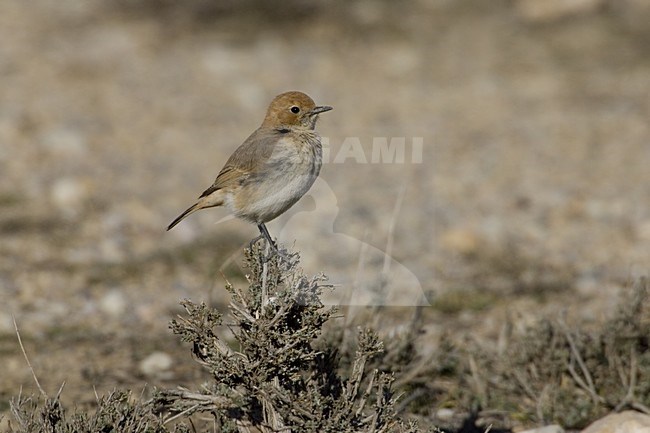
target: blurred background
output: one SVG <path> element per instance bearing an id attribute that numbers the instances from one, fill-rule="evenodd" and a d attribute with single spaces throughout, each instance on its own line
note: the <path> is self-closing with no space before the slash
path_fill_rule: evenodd
<path id="1" fill-rule="evenodd" d="M 423 348 L 431 351 L 440 332 L 469 331 L 487 338 L 496 334 L 506 314 L 524 321 L 561 307 L 570 315 L 599 321 L 628 282 L 649 271 L 650 240 L 650 4 L 643 0 L 551 0 L 287 1 L 235 0 L 178 2 L 173 0 L 59 1 L 4 1 L 0 6 L 0 358 L 0 411 L 21 386 L 33 390 L 33 381 L 17 346 L 12 314 L 16 320 L 37 373 L 51 394 L 66 380 L 65 400 L 94 401 L 94 391 L 119 386 L 182 382 L 186 349 L 166 330 L 182 298 L 226 304 L 225 278 L 244 285 L 241 249 L 258 233 L 255 227 L 234 219 L 214 225 L 228 214 L 221 209 L 198 212 L 169 233 L 164 227 L 210 185 L 228 156 L 260 124 L 269 101 L 280 92 L 299 89 L 333 110 L 321 116 L 317 129 L 325 139 L 330 156 L 316 189 L 268 229 L 301 252 L 305 273 L 325 272 L 338 282 L 358 282 L 361 268 L 367 285 L 377 284 L 388 252 L 392 287 L 416 287 L 429 301 Z M 373 139 L 404 138 L 405 162 L 372 163 Z M 387 327 L 399 326 L 410 311 L 388 311 Z"/>

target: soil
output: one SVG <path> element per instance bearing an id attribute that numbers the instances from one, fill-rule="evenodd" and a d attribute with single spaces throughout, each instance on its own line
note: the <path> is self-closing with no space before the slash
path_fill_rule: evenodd
<path id="1" fill-rule="evenodd" d="M 571 320 L 602 321 L 630 281 L 648 272 L 650 247 L 650 9 L 642 1 L 602 2 L 590 9 L 538 16 L 512 1 L 297 1 L 64 1 L 1 2 L 0 9 L 0 361 L 0 415 L 7 413 L 11 396 L 38 392 L 15 335 L 14 317 L 36 375 L 47 393 L 54 396 L 64 382 L 63 402 L 92 405 L 97 394 L 117 387 L 146 392 L 153 386 L 188 386 L 201 380 L 186 348 L 168 330 L 168 321 L 179 312 L 179 299 L 205 300 L 222 307 L 228 303 L 225 281 L 245 285 L 245 269 L 241 268 L 242 249 L 258 233 L 255 227 L 238 220 L 219 221 L 228 215 L 222 208 L 198 212 L 168 233 L 164 228 L 210 184 L 229 155 L 260 123 L 271 97 L 286 90 L 301 90 L 334 110 L 322 115 L 317 126 L 329 154 L 316 189 L 268 227 L 272 234 L 300 252 L 305 273 L 327 273 L 344 288 L 356 284 L 370 290 L 381 282 L 388 262 L 387 289 L 397 296 L 412 288 L 401 308 L 385 308 L 382 331 L 387 335 L 407 321 L 420 293 L 425 301 L 422 351 L 434 350 L 440 333 L 494 340 L 508 316 L 524 322 L 561 311 Z M 140 363 L 157 351 L 172 357 L 172 366 L 151 370 Z"/>

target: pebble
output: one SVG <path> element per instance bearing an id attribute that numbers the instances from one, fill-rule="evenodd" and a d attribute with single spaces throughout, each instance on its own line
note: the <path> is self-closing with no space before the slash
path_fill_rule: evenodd
<path id="1" fill-rule="evenodd" d="M 110 291 L 103 296 L 99 302 L 99 306 L 101 311 L 110 316 L 114 317 L 118 317 L 124 315 L 128 303 L 126 298 L 124 294 L 119 289 L 115 289 Z"/>
<path id="2" fill-rule="evenodd" d="M 173 359 L 169 354 L 159 351 L 155 351 L 141 361 L 139 365 L 139 369 L 142 374 L 149 377 L 156 376 L 156 377 L 169 376 L 170 372 L 168 370 L 173 366 Z"/>
<path id="3" fill-rule="evenodd" d="M 13 319 L 10 313 L 8 312 L 4 312 L 0 311 L 0 333 L 3 334 L 9 334 L 14 332 L 14 328 Z"/>
<path id="4" fill-rule="evenodd" d="M 541 427 L 540 427 L 523 431 L 518 433 L 564 433 L 564 429 L 561 426 L 557 425 L 549 425 Z"/>
<path id="5" fill-rule="evenodd" d="M 436 418 L 442 421 L 450 421 L 453 419 L 455 412 L 453 409 L 447 408 L 442 408 L 437 410 L 436 414 Z"/>
<path id="6" fill-rule="evenodd" d="M 650 241 L 650 219 L 648 220 L 643 221 L 637 225 L 637 234 L 640 239 L 644 241 Z"/>
<path id="7" fill-rule="evenodd" d="M 44 146 L 55 154 L 67 155 L 82 154 L 87 150 L 87 142 L 84 136 L 76 131 L 68 128 L 59 128 L 47 132 L 42 136 L 41 141 Z"/>
<path id="8" fill-rule="evenodd" d="M 86 195 L 86 189 L 84 184 L 79 180 L 72 178 L 62 178 L 55 181 L 51 189 L 50 195 L 53 202 L 61 211 L 67 214 L 75 214 L 81 211 L 81 206 Z"/>
<path id="9" fill-rule="evenodd" d="M 634 411 L 625 411 L 623 412 L 610 414 L 596 421 L 584 429 L 581 433 L 650 433 L 650 416 Z"/>
<path id="10" fill-rule="evenodd" d="M 519 0 L 516 4 L 517 12 L 526 20 L 532 22 L 547 22 L 556 20 L 573 15 L 583 15 L 595 11 L 603 2 L 603 0 Z"/>
<path id="11" fill-rule="evenodd" d="M 443 233 L 440 239 L 441 246 L 448 251 L 459 254 L 468 255 L 476 253 L 480 246 L 481 240 L 475 231 L 467 228 L 452 228 Z"/>

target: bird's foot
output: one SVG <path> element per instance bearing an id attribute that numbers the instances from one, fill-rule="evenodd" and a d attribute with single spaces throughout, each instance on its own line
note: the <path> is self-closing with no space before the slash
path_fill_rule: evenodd
<path id="1" fill-rule="evenodd" d="M 274 255 L 286 263 L 290 263 L 300 254 L 296 252 L 292 253 L 291 254 L 288 250 L 279 248 L 276 242 L 267 240 L 264 236 L 261 235 L 249 241 L 248 248 L 252 252 L 255 244 L 261 240 L 264 240 L 264 245 L 260 245 L 260 251 L 264 251 L 264 257 L 265 261 L 270 260 Z"/>
<path id="2" fill-rule="evenodd" d="M 289 254 L 287 250 L 280 250 L 277 245 L 273 240 L 270 235 L 264 223 L 259 223 L 258 227 L 260 231 L 260 236 L 253 241 L 257 241 L 260 237 L 261 238 L 265 239 L 267 247 L 267 251 L 272 250 L 280 258 L 287 263 L 291 263 L 292 259 L 299 254 L 295 253 Z M 270 253 L 266 257 L 266 261 L 271 257 Z"/>
<path id="3" fill-rule="evenodd" d="M 270 259 L 273 253 L 281 260 L 287 263 L 291 263 L 298 253 L 290 253 L 288 250 L 279 248 L 276 242 L 270 242 L 266 241 L 266 243 L 269 247 L 267 250 L 266 260 Z"/>
<path id="4" fill-rule="evenodd" d="M 261 234 L 250 241 L 248 245 L 248 248 L 252 253 L 254 245 L 259 241 L 259 240 L 264 238 Z"/>

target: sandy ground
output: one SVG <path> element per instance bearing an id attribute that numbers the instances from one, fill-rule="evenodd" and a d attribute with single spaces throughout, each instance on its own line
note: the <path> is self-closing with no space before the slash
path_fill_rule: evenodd
<path id="1" fill-rule="evenodd" d="M 64 399 L 78 403 L 92 402 L 95 392 L 122 386 L 140 390 L 147 384 L 188 384 L 197 378 L 185 349 L 166 329 L 182 298 L 227 303 L 222 273 L 242 284 L 241 247 L 257 234 L 256 228 L 234 219 L 214 225 L 228 214 L 218 209 L 196 213 L 168 234 L 164 227 L 209 185 L 230 153 L 257 127 L 272 96 L 287 90 L 302 90 L 335 110 L 322 116 L 317 129 L 327 140 L 328 159 L 316 188 L 287 214 L 268 225 L 272 233 L 300 249 L 306 273 L 324 272 L 345 286 L 373 287 L 388 262 L 389 292 L 411 306 L 422 293 L 429 304 L 423 347 L 435 347 L 435 333 L 473 331 L 490 338 L 509 313 L 528 319 L 560 309 L 577 318 L 598 321 L 607 313 L 621 288 L 649 270 L 650 247 L 650 10 L 640 2 L 601 2 L 594 9 L 540 18 L 509 2 L 423 0 L 411 2 L 250 2 L 61 1 L 4 1 L 0 6 L 0 359 L 0 413 L 22 385 L 28 393 L 36 389 L 16 342 L 12 314 L 16 319 L 35 370 L 50 394 L 66 381 Z M 139 364 L 157 350 L 171 356 L 173 366 L 152 372 Z M 404 151 L 404 160 L 378 152 L 383 140 Z M 401 315 L 394 313 L 386 326 L 399 324 Z"/>

